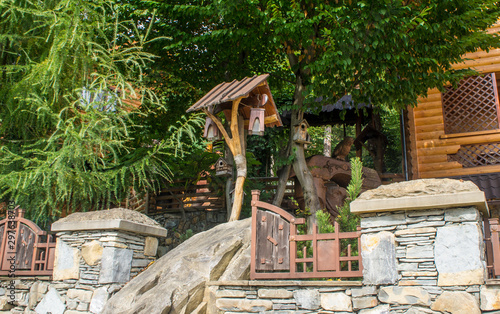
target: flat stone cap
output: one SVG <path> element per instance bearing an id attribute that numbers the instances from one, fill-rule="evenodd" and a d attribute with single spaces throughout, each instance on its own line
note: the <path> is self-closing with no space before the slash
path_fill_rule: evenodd
<path id="1" fill-rule="evenodd" d="M 144 235 L 149 235 L 163 237 L 167 236 L 167 230 L 161 226 L 158 222 L 139 212 L 124 208 L 112 208 L 114 209 L 86 212 L 79 212 L 71 214 L 64 218 L 60 219 L 52 224 L 51 231 L 66 231 L 99 230 L 120 230 L 127 231 Z"/>
<path id="2" fill-rule="evenodd" d="M 404 210 L 435 209 L 442 208 L 473 206 L 477 206 L 479 210 L 488 213 L 488 209 L 484 193 L 473 182 L 453 179 L 421 179 L 396 183 L 381 186 L 363 193 L 354 201 L 350 205 L 352 213 L 365 213 Z"/>

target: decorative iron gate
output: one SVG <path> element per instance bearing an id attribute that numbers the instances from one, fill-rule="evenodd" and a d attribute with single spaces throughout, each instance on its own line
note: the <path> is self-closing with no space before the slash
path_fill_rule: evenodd
<path id="1" fill-rule="evenodd" d="M 313 225 L 313 234 L 300 235 L 296 226 L 305 224 L 305 218 L 297 218 L 277 206 L 259 201 L 260 191 L 253 190 L 252 195 L 252 232 L 251 255 L 251 279 L 276 279 L 337 278 L 362 277 L 361 246 L 360 241 L 361 231 L 339 233 L 339 225 L 335 222 L 335 233 L 317 233 L 317 226 Z M 298 250 L 299 245 L 303 248 Z"/>
<path id="2" fill-rule="evenodd" d="M 55 237 L 42 230 L 33 222 L 24 218 L 24 210 L 17 208 L 14 215 L 6 218 L 0 221 L 0 275 L 21 276 L 52 275 L 53 269 L 55 249 Z"/>

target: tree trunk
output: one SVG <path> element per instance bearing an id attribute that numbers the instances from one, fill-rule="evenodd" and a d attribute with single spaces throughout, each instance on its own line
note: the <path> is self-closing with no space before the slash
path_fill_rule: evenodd
<path id="1" fill-rule="evenodd" d="M 319 200 L 318 195 L 314 186 L 313 176 L 307 166 L 305 158 L 304 148 L 304 144 L 298 144 L 293 141 L 295 126 L 299 124 L 303 119 L 304 109 L 304 104 L 306 89 L 304 79 L 310 74 L 310 70 L 303 68 L 305 67 L 307 58 L 300 60 L 298 56 L 293 53 L 289 53 L 288 58 L 291 68 L 296 69 L 295 72 L 296 79 L 294 97 L 293 107 L 291 120 L 290 143 L 291 148 L 294 155 L 293 168 L 296 175 L 301 185 L 303 191 L 305 206 L 311 213 L 307 220 L 309 234 L 311 233 L 313 223 L 317 222 L 315 213 L 322 209 Z"/>
<path id="2" fill-rule="evenodd" d="M 244 123 L 243 118 L 239 113 L 239 105 L 242 98 L 241 97 L 233 101 L 231 113 L 230 131 L 231 137 L 224 127 L 220 119 L 212 114 L 208 109 L 203 109 L 203 112 L 209 116 L 215 123 L 220 131 L 223 135 L 226 142 L 233 155 L 237 171 L 237 177 L 235 185 L 234 200 L 229 221 L 233 221 L 238 220 L 241 212 L 243 197 L 243 188 L 247 173 L 247 167 L 245 154 L 246 144 L 246 139 L 244 129 Z"/>
<path id="3" fill-rule="evenodd" d="M 296 143 L 292 141 L 292 151 L 296 154 L 293 163 L 293 168 L 302 188 L 304 197 L 305 207 L 312 214 L 307 218 L 308 232 L 312 232 L 313 223 L 317 223 L 316 215 L 315 214 L 321 207 L 316 189 L 315 188 L 313 177 L 307 166 L 305 158 L 304 145 Z M 292 133 L 295 125 L 298 125 L 303 118 L 303 112 L 299 110 L 292 110 Z"/>
<path id="4" fill-rule="evenodd" d="M 227 219 L 228 221 L 231 216 L 232 206 L 232 200 L 230 192 L 231 192 L 233 183 L 233 176 L 232 176 L 227 179 L 226 183 L 225 194 L 226 202 Z M 233 165 L 233 156 L 231 151 L 227 145 L 225 151 L 226 156 L 226 160 L 231 167 L 232 169 Z M 230 132 L 229 127 L 226 131 Z"/>
<path id="5" fill-rule="evenodd" d="M 331 146 L 332 130 L 330 125 L 329 125 L 325 128 L 324 139 L 324 144 L 323 155 L 327 157 L 331 157 Z"/>
<path id="6" fill-rule="evenodd" d="M 234 157 L 234 159 L 237 171 L 237 177 L 235 185 L 234 198 L 231 214 L 229 221 L 234 221 L 238 220 L 240 215 L 242 206 L 243 198 L 243 188 L 247 173 L 247 169 L 246 158 L 243 154 L 239 154 Z"/>

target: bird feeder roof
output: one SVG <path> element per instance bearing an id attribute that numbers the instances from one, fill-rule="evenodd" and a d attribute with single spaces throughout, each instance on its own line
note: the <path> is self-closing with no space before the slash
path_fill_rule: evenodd
<path id="1" fill-rule="evenodd" d="M 266 126 L 283 126 L 282 122 L 269 87 L 267 81 L 269 74 L 262 74 L 262 75 L 251 77 L 246 77 L 239 81 L 235 80 L 231 82 L 225 82 L 216 86 L 208 93 L 189 108 L 186 112 L 190 112 L 207 109 L 216 114 L 222 111 L 231 110 L 233 101 L 243 96 L 239 109 L 244 119 L 248 121 L 250 114 L 250 109 L 255 106 L 252 100 L 256 95 L 267 95 L 268 100 L 263 107 L 265 110 Z"/>

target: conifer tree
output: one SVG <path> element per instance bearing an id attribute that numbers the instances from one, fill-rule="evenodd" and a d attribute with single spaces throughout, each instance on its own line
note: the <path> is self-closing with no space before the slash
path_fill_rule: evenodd
<path id="1" fill-rule="evenodd" d="M 145 73 L 155 56 L 143 50 L 150 34 L 150 26 L 137 24 L 123 19 L 121 7 L 111 0 L 49 0 L 39 1 L 5 0 L 0 3 L 0 123 L 0 191 L 2 199 L 10 198 L 27 210 L 28 216 L 42 223 L 58 216 L 62 210 L 70 212 L 78 210 L 105 209 L 126 197 L 132 186 L 136 191 L 155 190 L 161 181 L 171 179 L 173 160 L 198 145 L 197 133 L 203 120 L 198 116 L 184 117 L 168 128 L 152 131 L 148 122 L 159 119 L 166 110 L 160 103 L 153 92 L 145 86 Z"/>

